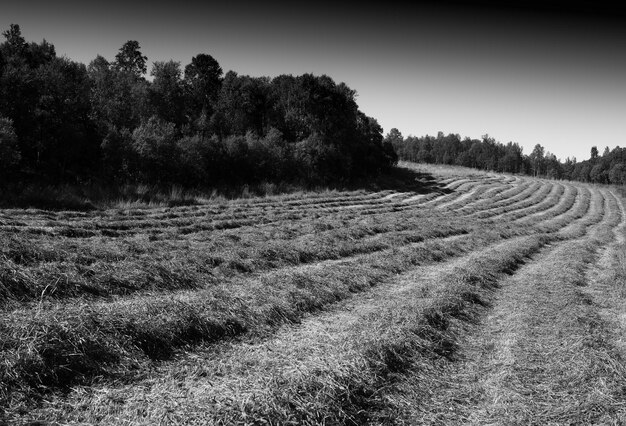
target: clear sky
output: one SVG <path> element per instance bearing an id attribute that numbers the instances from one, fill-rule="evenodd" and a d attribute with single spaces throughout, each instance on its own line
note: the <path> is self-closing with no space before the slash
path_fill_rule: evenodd
<path id="1" fill-rule="evenodd" d="M 173 59 L 185 66 L 198 53 L 210 53 L 224 69 L 254 76 L 312 73 L 328 75 L 358 91 L 357 101 L 362 111 L 377 119 L 387 133 L 394 126 L 405 135 L 435 135 L 439 131 L 477 138 L 486 133 L 504 143 L 511 141 L 520 143 L 528 154 L 537 142 L 562 159 L 573 156 L 580 160 L 588 158 L 591 146 L 605 147 L 626 146 L 626 21 L 622 14 L 593 2 L 566 2 L 542 1 L 509 2 L 506 8 L 489 1 L 415 2 L 410 8 L 379 0 L 378 4 L 315 1 L 305 2 L 174 2 L 114 0 L 94 2 L 70 0 L 46 1 L 0 1 L 0 30 L 5 31 L 11 23 L 19 24 L 26 40 L 40 42 L 43 38 L 55 45 L 58 54 L 87 64 L 99 54 L 111 61 L 125 40 L 137 40 L 150 62 Z"/>

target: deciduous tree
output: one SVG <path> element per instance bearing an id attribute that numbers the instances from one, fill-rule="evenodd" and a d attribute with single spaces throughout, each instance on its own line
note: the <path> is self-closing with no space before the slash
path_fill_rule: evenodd
<path id="1" fill-rule="evenodd" d="M 184 81 L 189 102 L 190 114 L 194 120 L 204 116 L 207 120 L 213 113 L 221 85 L 223 71 L 219 64 L 211 55 L 205 54 L 200 54 L 193 57 L 191 63 L 185 67 L 184 76 Z"/>
<path id="2" fill-rule="evenodd" d="M 5 117 L 0 116 L 0 176 L 4 174 L 5 175 L 14 170 L 14 169 L 18 164 L 21 158 L 17 141 L 17 137 L 13 128 L 12 121 Z"/>
<path id="3" fill-rule="evenodd" d="M 151 71 L 151 75 L 155 77 L 149 89 L 150 102 L 154 109 L 157 116 L 163 120 L 181 126 L 184 122 L 185 99 L 181 75 L 180 62 L 168 61 L 166 62 L 155 62 Z"/>
<path id="4" fill-rule="evenodd" d="M 534 176 L 537 176 L 543 172 L 544 160 L 544 155 L 545 151 L 544 147 L 539 144 L 536 144 L 532 152 L 529 157 L 530 157 L 531 162 Z"/>
<path id="5" fill-rule="evenodd" d="M 115 65 L 120 69 L 129 72 L 137 78 L 141 78 L 147 71 L 147 57 L 141 53 L 139 43 L 134 40 L 129 40 L 120 48 L 116 58 Z"/>

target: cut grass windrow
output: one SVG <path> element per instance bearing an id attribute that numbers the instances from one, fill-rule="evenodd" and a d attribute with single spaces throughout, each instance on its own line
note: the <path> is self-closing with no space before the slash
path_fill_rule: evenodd
<path id="1" fill-rule="evenodd" d="M 500 181 L 496 183 L 486 183 L 480 186 L 473 191 L 465 194 L 457 199 L 444 205 L 439 205 L 438 208 L 444 208 L 448 210 L 459 210 L 482 201 L 486 198 L 491 198 L 496 196 L 506 190 L 507 186 L 503 185 Z"/>
<path id="2" fill-rule="evenodd" d="M 499 200 L 494 200 L 492 204 L 488 207 L 482 206 L 476 206 L 469 211 L 474 214 L 478 218 L 486 218 L 496 216 L 504 212 L 516 210 L 519 204 L 524 204 L 526 200 L 533 197 L 537 191 L 541 190 L 544 185 L 542 182 L 532 181 L 526 185 L 523 184 L 519 186 L 524 187 L 522 191 L 520 191 L 515 195 Z"/>
<path id="3" fill-rule="evenodd" d="M 397 387 L 386 395 L 387 400 L 396 402 L 383 418 L 401 424 L 619 424 L 624 422 L 626 410 L 623 394 L 623 383 L 626 378 L 623 354 L 614 343 L 619 339 L 610 328 L 610 321 L 599 316 L 599 308 L 608 302 L 601 293 L 599 303 L 590 291 L 595 285 L 586 271 L 590 265 L 595 268 L 597 250 L 609 242 L 616 227 L 623 223 L 620 208 L 608 211 L 601 222 L 590 229 L 587 235 L 549 248 L 545 254 L 524 266 L 514 276 L 505 278 L 492 307 L 480 326 L 472 325 L 461 331 L 456 324 L 460 357 L 440 362 L 437 368 L 406 375 Z M 607 204 L 613 208 L 613 200 Z"/>
<path id="4" fill-rule="evenodd" d="M 122 244 L 98 240 L 90 244 L 58 243 L 46 246 L 47 240 L 36 241 L 23 237 L 6 239 L 0 252 L 5 260 L 0 266 L 2 304 L 12 306 L 20 303 L 72 297 L 99 298 L 118 294 L 125 295 L 143 291 L 166 291 L 201 288 L 232 280 L 243 274 L 257 273 L 289 266 L 343 258 L 380 251 L 430 239 L 468 233 L 472 229 L 462 225 L 462 221 L 439 216 L 429 217 L 397 214 L 395 219 L 377 223 L 373 221 L 363 222 L 346 227 L 329 224 L 329 230 L 322 221 L 299 227 L 300 235 L 289 232 L 252 232 L 213 238 L 209 241 L 185 240 L 180 242 L 118 241 Z"/>
<path id="5" fill-rule="evenodd" d="M 64 415 L 64 419 L 79 422 L 150 424 L 161 421 L 171 424 L 364 424 L 375 419 L 374 408 L 388 407 L 390 402 L 383 399 L 385 390 L 405 372 L 430 363 L 432 358 L 452 356 L 455 349 L 453 338 L 447 331 L 451 320 L 458 319 L 471 320 L 475 315 L 475 307 L 487 303 L 502 276 L 513 272 L 548 241 L 550 237 L 543 235 L 511 239 L 460 260 L 429 269 L 414 271 L 396 278 L 397 284 L 386 286 L 367 299 L 350 302 L 340 310 L 332 311 L 307 320 L 296 329 L 286 330 L 268 340 L 249 345 L 232 344 L 190 356 L 157 378 L 148 380 L 142 386 L 75 395 L 70 405 L 80 408 Z"/>
<path id="6" fill-rule="evenodd" d="M 0 211 L 0 424 L 3 410 L 11 420 L 115 424 L 347 423 L 388 422 L 398 406 L 393 389 L 407 378 L 405 373 L 430 375 L 438 361 L 455 357 L 458 341 L 454 324 L 471 324 L 488 305 L 501 279 L 540 252 L 545 244 L 560 247 L 574 239 L 597 242 L 611 238 L 622 219 L 621 201 L 607 188 L 495 175 L 458 169 L 433 179 L 417 174 L 424 182 L 382 191 L 326 192 L 230 201 L 199 200 L 193 205 L 168 208 L 127 205 L 125 209 L 90 212 Z"/>
<path id="7" fill-rule="evenodd" d="M 605 201 L 603 194 L 599 190 L 585 188 L 586 190 L 577 202 L 573 209 L 564 214 L 555 217 L 542 223 L 541 227 L 547 227 L 565 225 L 558 232 L 564 235 L 577 236 L 583 235 L 588 226 L 598 223 L 604 215 Z"/>
<path id="8" fill-rule="evenodd" d="M 559 200 L 561 200 L 565 191 L 565 187 L 560 184 L 553 184 L 549 192 L 542 193 L 541 196 L 536 198 L 532 204 L 528 203 L 523 205 L 519 205 L 517 209 L 513 212 L 509 212 L 501 216 L 493 218 L 504 219 L 509 221 L 513 221 L 521 218 L 525 218 L 531 215 L 542 212 L 558 204 Z"/>
<path id="9" fill-rule="evenodd" d="M 305 314 L 347 297 L 352 293 L 366 290 L 392 276 L 417 265 L 439 261 L 525 231 L 502 229 L 440 241 L 434 240 L 363 256 L 350 262 L 343 261 L 288 269 L 250 280 L 243 280 L 240 284 L 230 283 L 192 292 L 181 292 L 176 295 L 129 298 L 109 303 L 81 303 L 57 306 L 50 304 L 21 311 L 17 310 L 4 314 L 0 330 L 2 357 L 6 362 L 0 367 L 2 382 L 9 390 L 60 388 L 98 376 L 115 376 L 136 367 L 147 360 L 169 357 L 176 348 L 201 341 L 210 342 L 247 332 L 261 333 L 285 323 L 296 322 Z"/>
<path id="10" fill-rule="evenodd" d="M 533 222 L 539 220 L 539 228 L 563 225 L 566 227 L 576 226 L 580 220 L 587 215 L 591 207 L 591 191 L 585 187 L 580 187 L 577 192 L 576 197 L 574 197 L 568 202 L 562 204 L 558 210 L 554 210 L 549 214 L 545 216 L 535 216 L 523 221 L 518 222 L 523 223 Z"/>
<path id="11" fill-rule="evenodd" d="M 440 261 L 501 238 L 537 232 L 530 225 L 526 227 L 518 226 L 514 229 L 497 226 L 481 235 L 470 235 L 450 241 L 435 241 L 415 244 L 395 250 L 389 250 L 362 256 L 350 262 L 341 261 L 331 264 L 312 265 L 301 270 L 279 270 L 257 280 L 243 280 L 241 285 L 232 281 L 206 289 L 167 297 L 153 296 L 101 304 L 75 302 L 80 306 L 58 306 L 46 304 L 22 311 L 7 312 L 2 330 L 4 357 L 7 361 L 4 373 L 8 386 L 17 387 L 20 382 L 30 389 L 42 386 L 62 387 L 100 375 L 114 376 L 118 372 L 151 358 L 169 357 L 175 348 L 199 341 L 215 341 L 247 331 L 257 331 L 272 328 L 285 322 L 297 321 L 304 314 L 346 297 L 352 292 L 362 291 L 397 273 L 424 262 Z M 543 226 L 543 232 L 556 232 L 578 217 L 574 214 L 564 216 L 550 226 Z M 586 221 L 576 228 L 578 233 L 602 217 L 595 214 L 596 219 Z"/>
<path id="12" fill-rule="evenodd" d="M 564 192 L 555 200 L 551 197 L 545 201 L 550 203 L 550 205 L 545 204 L 542 208 L 517 219 L 515 219 L 521 222 L 538 218 L 544 220 L 558 215 L 572 208 L 578 196 L 579 189 L 575 186 L 566 184 L 564 187 Z"/>
<path id="13" fill-rule="evenodd" d="M 347 197 L 338 201 L 332 201 L 334 207 L 330 207 L 324 203 L 308 205 L 304 199 L 301 205 L 284 204 L 279 202 L 272 206 L 257 206 L 255 202 L 247 206 L 233 206 L 214 204 L 205 204 L 187 208 L 171 209 L 158 214 L 143 213 L 138 215 L 136 210 L 116 210 L 86 214 L 80 216 L 68 215 L 64 212 L 58 213 L 51 213 L 43 211 L 33 211 L 9 212 L 10 220 L 0 221 L 0 230 L 10 231 L 20 229 L 27 231 L 36 227 L 43 233 L 83 238 L 105 233 L 135 233 L 139 230 L 148 229 L 158 229 L 162 227 L 178 227 L 189 226 L 200 220 L 209 229 L 221 229 L 255 223 L 266 223 L 283 219 L 302 217 L 313 214 L 340 212 L 346 207 L 363 204 L 385 208 L 389 208 L 389 202 L 383 201 L 378 194 L 370 194 L 353 198 Z M 70 235 L 68 228 L 75 232 Z"/>
<path id="14" fill-rule="evenodd" d="M 476 212 L 484 210 L 495 209 L 507 204 L 515 203 L 520 197 L 524 198 L 539 186 L 533 186 L 534 181 L 525 179 L 521 180 L 511 183 L 507 183 L 503 191 L 496 194 L 494 198 L 486 200 L 481 200 L 469 206 L 459 210 L 461 211 Z"/>
<path id="15" fill-rule="evenodd" d="M 502 186 L 501 182 L 493 183 L 487 182 L 476 186 L 471 189 L 453 200 L 448 201 L 442 204 L 439 204 L 435 207 L 441 209 L 454 210 L 460 208 L 464 206 L 472 203 L 481 198 L 483 194 L 493 188 L 493 186 L 501 187 Z"/>
<path id="16" fill-rule="evenodd" d="M 359 217 L 378 214 L 384 214 L 409 209 L 415 209 L 415 206 L 399 202 L 377 200 L 329 208 L 314 209 L 310 208 L 304 209 L 296 207 L 287 211 L 278 211 L 268 212 L 264 211 L 223 214 L 218 217 L 200 213 L 197 217 L 190 217 L 183 213 L 171 215 L 165 218 L 152 218 L 148 217 L 134 218 L 119 217 L 109 221 L 103 221 L 97 218 L 72 221 L 62 224 L 50 221 L 34 222 L 13 222 L 0 227 L 0 230 L 7 232 L 23 232 L 36 235 L 59 236 L 74 238 L 87 238 L 101 236 L 113 237 L 130 236 L 145 233 L 153 235 L 166 234 L 186 234 L 205 231 L 216 231 L 232 229 L 242 229 L 264 225 L 279 226 L 289 221 L 308 220 L 324 217 L 328 218 L 334 216 L 342 218 Z"/>
<path id="17" fill-rule="evenodd" d="M 285 219 L 304 219 L 313 214 L 340 212 L 347 207 L 356 209 L 359 214 L 373 214 L 378 209 L 382 211 L 395 211 L 409 207 L 400 202 L 395 203 L 368 195 L 364 195 L 362 205 L 356 201 L 346 201 L 347 205 L 339 208 L 318 210 L 310 208 L 304 211 L 296 206 L 289 212 L 282 211 L 277 207 L 279 214 L 273 214 L 271 210 L 264 208 L 254 213 L 255 204 L 251 203 L 247 210 L 240 207 L 238 212 L 225 213 L 218 217 L 209 215 L 210 211 L 204 212 L 206 206 L 193 206 L 196 215 L 204 221 L 199 230 L 198 224 L 193 222 L 193 218 L 187 212 L 184 219 L 175 219 L 178 214 L 171 212 L 162 218 L 172 220 L 165 222 L 169 228 L 177 227 L 182 228 L 181 232 L 195 232 L 201 230 L 212 230 L 244 227 L 262 223 L 268 224 Z M 92 223 L 91 227 L 96 226 L 104 233 L 116 233 L 120 235 L 127 233 L 135 233 L 137 229 L 151 228 L 156 233 L 162 226 L 163 220 L 150 220 L 146 217 L 140 217 L 132 222 L 128 217 L 122 216 L 114 222 L 98 224 L 98 222 Z M 360 211 L 368 206 L 377 208 Z M 186 230 L 187 225 L 190 229 Z"/>
<path id="18" fill-rule="evenodd" d="M 500 208 L 500 213 L 498 209 L 489 211 L 490 212 L 481 211 L 476 215 L 480 218 L 485 218 L 487 217 L 495 219 L 506 219 L 505 215 L 518 212 L 541 203 L 548 195 L 552 190 L 555 184 L 550 183 L 544 184 L 535 191 L 529 196 Z"/>
<path id="19" fill-rule="evenodd" d="M 456 202 L 459 198 L 464 197 L 486 184 L 490 182 L 490 180 L 480 179 L 476 179 L 463 182 L 456 182 L 459 184 L 448 185 L 447 188 L 451 193 L 425 203 L 429 207 L 438 207 L 447 205 Z"/>

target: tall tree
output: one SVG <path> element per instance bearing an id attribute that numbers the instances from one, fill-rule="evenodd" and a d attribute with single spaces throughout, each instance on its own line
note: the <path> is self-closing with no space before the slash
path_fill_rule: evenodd
<path id="1" fill-rule="evenodd" d="M 542 173 L 544 159 L 545 149 L 540 144 L 536 144 L 530 156 L 534 176 L 537 176 Z"/>
<path id="2" fill-rule="evenodd" d="M 160 62 L 154 62 L 151 74 L 154 78 L 153 82 L 149 89 L 149 98 L 151 103 L 155 110 L 157 116 L 163 120 L 174 124 L 178 126 L 182 125 L 184 120 L 184 93 L 181 78 L 180 63 L 174 61 Z"/>
<path id="3" fill-rule="evenodd" d="M 13 128 L 12 121 L 4 117 L 0 116 L 0 176 L 7 174 L 13 170 L 13 169 L 18 163 L 21 158 L 17 141 L 17 137 Z"/>
<path id="4" fill-rule="evenodd" d="M 37 69 L 37 75 L 40 94 L 34 112 L 36 119 L 36 129 L 38 136 L 38 154 L 47 175 L 63 175 L 69 173 L 73 175 L 87 171 L 94 166 L 98 156 L 98 146 L 92 133 L 93 126 L 90 120 L 90 84 L 86 68 L 83 64 L 77 63 L 64 58 L 57 58 L 42 66 Z"/>
<path id="5" fill-rule="evenodd" d="M 396 128 L 392 128 L 389 132 L 385 137 L 385 141 L 389 141 L 390 142 L 394 145 L 398 145 L 402 143 L 404 139 L 401 132 Z"/>
<path id="6" fill-rule="evenodd" d="M 223 136 L 228 134 L 245 135 L 248 131 L 252 131 L 258 135 L 264 134 L 267 122 L 268 102 L 269 80 L 265 78 L 255 78 L 248 76 L 241 76 L 233 71 L 229 71 L 224 78 L 216 107 L 215 122 L 218 133 Z"/>
<path id="7" fill-rule="evenodd" d="M 626 184 L 626 163 L 618 163 L 613 166 L 609 172 L 610 183 L 620 185 Z"/>
<path id="8" fill-rule="evenodd" d="M 522 149 L 517 143 L 509 142 L 505 148 L 505 152 L 504 156 L 499 159 L 498 166 L 501 171 L 511 173 L 516 173 L 520 172 L 523 164 Z"/>
<path id="9" fill-rule="evenodd" d="M 27 44 L 23 36 L 22 37 L 20 26 L 16 24 L 11 24 L 9 30 L 7 30 L 2 33 L 6 40 L 5 48 L 8 52 L 9 55 L 19 56 L 23 56 L 25 53 L 27 48 Z"/>
<path id="10" fill-rule="evenodd" d="M 38 107 L 42 100 L 43 82 L 40 72 L 48 63 L 56 58 L 53 46 L 44 41 L 39 45 L 35 43 L 28 45 L 22 36 L 19 25 L 12 24 L 8 31 L 2 32 L 7 40 L 0 45 L 0 49 L 3 59 L 2 73 L 0 75 L 0 114 L 5 116 L 11 120 L 19 143 L 19 148 L 22 158 L 22 167 L 32 170 L 39 161 L 39 156 L 45 135 L 38 130 L 40 123 L 36 114 Z"/>
<path id="11" fill-rule="evenodd" d="M 104 58 L 98 55 L 88 66 L 88 73 L 92 87 L 90 96 L 92 108 L 92 116 L 101 132 L 102 136 L 106 135 L 112 126 L 118 129 L 125 128 L 132 131 L 142 119 L 148 119 L 153 113 L 148 103 L 147 94 L 148 82 L 143 79 L 138 79 L 135 74 L 119 68 L 115 63 L 111 64 Z"/>
<path id="12" fill-rule="evenodd" d="M 137 78 L 143 77 L 147 70 L 147 57 L 141 53 L 139 43 L 133 40 L 129 40 L 120 49 L 117 55 L 115 64 L 122 70 L 129 72 Z"/>
<path id="13" fill-rule="evenodd" d="M 192 58 L 192 62 L 185 67 L 184 76 L 184 80 L 191 109 L 190 114 L 194 119 L 202 118 L 206 121 L 213 113 L 221 85 L 223 71 L 219 64 L 211 55 L 205 54 L 198 54 Z"/>

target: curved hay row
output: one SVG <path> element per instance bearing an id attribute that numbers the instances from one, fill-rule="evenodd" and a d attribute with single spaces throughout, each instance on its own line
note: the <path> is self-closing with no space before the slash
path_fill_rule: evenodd
<path id="1" fill-rule="evenodd" d="M 516 205 L 516 210 L 492 217 L 494 219 L 513 221 L 530 215 L 534 213 L 541 212 L 557 204 L 562 197 L 565 191 L 565 187 L 562 184 L 556 183 L 554 184 L 547 184 L 531 198 L 522 203 Z"/>
<path id="2" fill-rule="evenodd" d="M 442 204 L 435 205 L 435 208 L 449 210 L 454 210 L 462 208 L 475 202 L 483 197 L 485 193 L 499 189 L 501 193 L 505 187 L 502 182 L 492 183 L 488 182 L 472 188 L 468 191 L 453 200 L 450 200 Z"/>
<path id="3" fill-rule="evenodd" d="M 81 238 L 40 235 L 27 238 L 21 234 L 5 245 L 10 265 L 13 269 L 2 277 L 12 276 L 25 280 L 18 285 L 34 285 L 25 303 L 1 311 L 0 334 L 0 381 L 6 386 L 0 393 L 5 402 L 21 394 L 26 397 L 81 384 L 90 384 L 97 376 L 108 381 L 137 369 L 139 374 L 156 360 L 169 359 L 184 348 L 192 350 L 199 344 L 209 349 L 233 336 L 271 336 L 282 326 L 294 323 L 355 294 L 370 292 L 373 287 L 389 286 L 394 277 L 423 265 L 435 265 L 448 259 L 465 259 L 471 251 L 484 250 L 520 237 L 525 241 L 557 241 L 586 233 L 590 226 L 611 221 L 605 212 L 615 208 L 616 201 L 602 191 L 581 186 L 577 196 L 560 185 L 529 179 L 483 176 L 449 182 L 458 192 L 424 203 L 382 199 L 393 192 L 335 194 L 312 201 L 291 199 L 285 206 L 272 206 L 270 202 L 241 204 L 231 208 L 233 230 L 211 228 L 209 217 L 223 217 L 217 208 L 201 214 L 203 206 L 176 210 L 129 214 L 127 218 L 115 214 L 101 223 L 127 225 L 133 233 Z M 78 279 L 71 270 L 89 284 L 118 285 L 121 290 L 116 297 L 114 286 L 102 291 L 108 299 L 81 296 L 88 286 L 71 288 L 73 280 L 57 281 L 58 277 Z M 35 214 L 23 216 L 24 228 L 41 226 L 55 217 Z M 66 225 L 88 223 L 89 215 L 63 219 Z M 141 266 L 140 273 L 123 276 L 120 272 Z M 509 220 L 531 213 L 528 217 L 513 223 Z M 106 274 L 119 279 L 105 282 Z M 32 275 L 38 268 L 44 272 L 39 276 Z M 8 234 L 0 230 L 0 239 Z M 190 217 L 179 218 L 186 211 Z"/>
<path id="4" fill-rule="evenodd" d="M 102 244 L 83 246 L 81 251 L 77 251 L 70 245 L 55 245 L 44 251 L 31 241 L 9 240 L 3 251 L 7 261 L 0 266 L 2 305 L 18 300 L 25 301 L 53 299 L 57 300 L 69 297 L 95 298 L 149 291 L 153 292 L 200 288 L 231 281 L 241 276 L 298 264 L 308 264 L 330 259 L 348 258 L 359 254 L 372 253 L 428 239 L 468 233 L 471 229 L 462 225 L 460 221 L 443 223 L 444 218 L 426 218 L 411 215 L 402 220 L 379 223 L 359 223 L 348 228 L 336 227 L 326 230 L 312 226 L 312 232 L 296 236 L 289 233 L 268 235 L 261 233 L 206 241 L 188 240 L 180 242 L 168 242 L 164 251 L 149 245 L 136 247 L 144 252 L 128 256 L 120 246 L 110 245 L 106 253 Z"/>
<path id="5" fill-rule="evenodd" d="M 536 198 L 538 193 L 540 194 L 546 190 L 544 182 L 539 181 L 535 181 L 528 186 L 527 188 L 513 196 L 505 199 L 495 200 L 491 206 L 486 208 L 482 207 L 478 210 L 473 212 L 477 218 L 481 219 L 494 217 L 510 211 L 515 210 L 525 205 L 530 201 L 532 204 Z"/>
<path id="6" fill-rule="evenodd" d="M 446 264 L 438 264 L 427 270 L 416 269 L 400 279 L 398 286 L 379 287 L 372 298 L 356 299 L 343 310 L 333 311 L 307 320 L 302 327 L 285 329 L 268 340 L 246 345 L 231 344 L 215 351 L 211 350 L 191 354 L 182 361 L 163 370 L 147 382 L 108 389 L 106 398 L 96 391 L 92 397 L 77 393 L 64 416 L 78 422 L 98 418 L 112 423 L 123 422 L 149 424 L 158 419 L 171 419 L 184 417 L 188 420 L 219 424 L 269 420 L 276 423 L 370 422 L 377 409 L 393 407 L 393 399 L 382 399 L 380 393 L 392 390 L 391 383 L 416 366 L 427 375 L 433 373 L 428 360 L 449 355 L 454 351 L 455 336 L 447 332 L 449 321 L 472 321 L 491 298 L 504 274 L 512 274 L 547 243 L 560 244 L 559 239 L 585 237 L 585 241 L 600 238 L 604 228 L 618 225 L 621 215 L 610 210 L 617 205 L 611 195 L 592 191 L 588 213 L 578 216 L 585 209 L 577 207 L 568 213 L 570 219 L 583 226 L 578 233 L 543 235 L 508 239 Z M 44 411 L 41 418 L 55 420 L 55 411 Z M 79 405 L 89 408 L 78 410 L 70 408 Z"/>
<path id="7" fill-rule="evenodd" d="M 391 276 L 419 264 L 435 262 L 464 253 L 500 238 L 500 232 L 459 237 L 452 240 L 434 240 L 363 256 L 347 262 L 306 266 L 299 272 L 286 270 L 268 274 L 265 278 L 243 280 L 240 284 L 216 285 L 208 289 L 160 296 L 129 297 L 108 303 L 84 303 L 18 310 L 4 313 L 0 329 L 3 364 L 0 373 L 3 382 L 15 391 L 31 392 L 39 386 L 56 388 L 87 380 L 97 375 L 115 376 L 152 358 L 169 357 L 176 348 L 199 341 L 211 342 L 246 332 L 259 333 L 284 323 L 296 321 L 308 312 L 316 310 L 358 291 L 363 291 Z"/>
<path id="8" fill-rule="evenodd" d="M 564 191 L 555 199 L 551 197 L 545 200 L 543 205 L 538 209 L 531 213 L 517 219 L 515 220 L 523 223 L 523 222 L 537 219 L 546 220 L 562 213 L 566 211 L 573 206 L 578 196 L 579 190 L 577 186 L 570 184 L 563 184 Z"/>
<path id="9" fill-rule="evenodd" d="M 481 186 L 494 181 L 498 181 L 498 179 L 490 178 L 488 180 L 476 179 L 467 180 L 458 185 L 449 186 L 446 188 L 453 191 L 446 195 L 424 202 L 422 206 L 434 207 L 447 204 L 453 202 L 459 198 Z"/>
<path id="10" fill-rule="evenodd" d="M 520 182 L 496 195 L 493 199 L 487 200 L 482 200 L 472 205 L 460 210 L 461 213 L 478 213 L 482 211 L 497 209 L 514 203 L 529 196 L 540 187 L 540 183 L 530 179 L 524 179 Z"/>

